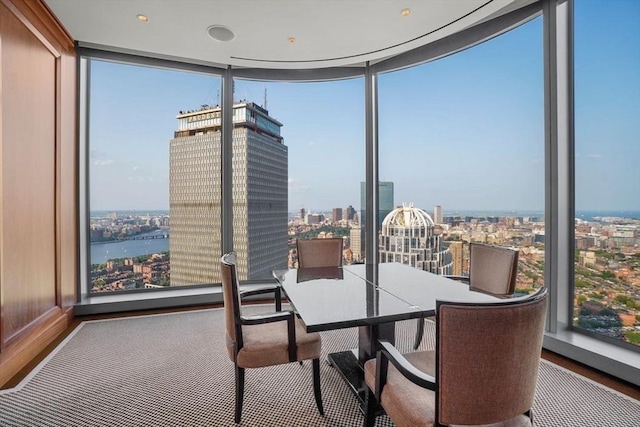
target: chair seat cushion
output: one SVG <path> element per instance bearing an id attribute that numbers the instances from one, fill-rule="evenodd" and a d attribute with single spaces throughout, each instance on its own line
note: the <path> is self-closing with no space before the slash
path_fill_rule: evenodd
<path id="1" fill-rule="evenodd" d="M 242 325 L 244 346 L 239 352 L 237 358 L 238 366 L 244 368 L 254 368 L 289 363 L 289 357 L 287 327 L 287 321 L 285 321 L 254 325 Z M 321 341 L 319 333 L 307 333 L 304 326 L 300 320 L 296 318 L 295 322 L 296 328 L 297 360 L 315 359 L 320 357 L 321 349 Z M 233 343 L 226 339 L 231 359 L 233 356 Z"/>
<path id="2" fill-rule="evenodd" d="M 387 378 L 387 382 L 383 389 L 380 403 L 397 427 L 425 427 L 434 425 L 435 411 L 435 392 L 418 386 L 407 379 L 389 362 Z M 435 376 L 435 351 L 423 351 L 404 354 L 405 358 L 413 365 L 421 371 L 431 376 Z M 494 424 L 478 426 L 476 427 L 532 427 L 530 420 L 527 416 L 522 415 L 508 421 Z M 365 362 L 364 370 L 366 383 L 371 390 L 375 391 L 376 358 Z"/>

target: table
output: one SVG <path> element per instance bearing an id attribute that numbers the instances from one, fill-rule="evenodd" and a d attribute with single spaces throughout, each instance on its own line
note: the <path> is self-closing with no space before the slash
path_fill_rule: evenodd
<path id="1" fill-rule="evenodd" d="M 339 371 L 363 406 L 366 388 L 362 367 L 367 360 L 375 357 L 377 339 L 383 339 L 395 344 L 395 321 L 435 315 L 436 300 L 472 302 L 490 302 L 499 299 L 487 294 L 471 291 L 466 284 L 398 263 L 362 264 L 337 267 L 277 270 L 272 273 L 282 287 L 294 309 L 305 325 L 308 332 L 317 332 L 343 328 L 358 327 L 358 352 L 348 351 L 329 354 L 329 362 Z"/>

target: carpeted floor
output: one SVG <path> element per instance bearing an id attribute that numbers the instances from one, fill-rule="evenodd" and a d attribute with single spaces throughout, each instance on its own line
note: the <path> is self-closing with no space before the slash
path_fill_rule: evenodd
<path id="1" fill-rule="evenodd" d="M 233 426 L 234 387 L 233 364 L 228 358 L 224 346 L 224 318 L 222 309 L 217 309 L 89 322 L 83 323 L 16 388 L 0 391 L 0 426 Z M 294 363 L 275 367 L 247 370 L 242 426 L 362 426 L 363 419 L 356 402 L 337 372 L 325 362 L 321 363 L 321 378 L 325 417 L 319 415 L 313 398 L 310 361 L 301 365 Z M 640 425 L 640 402 L 542 360 L 534 409 L 536 426 L 595 426 L 630 427 Z M 356 329 L 322 332 L 323 361 L 328 353 L 357 347 Z M 401 351 L 408 351 L 415 332 L 415 322 L 400 322 L 397 326 L 397 342 Z M 265 311 L 265 306 L 244 307 L 247 313 Z M 387 417 L 379 417 L 376 426 L 392 426 Z M 425 338 L 423 347 L 434 345 Z M 428 330 L 424 337 L 433 336 Z"/>

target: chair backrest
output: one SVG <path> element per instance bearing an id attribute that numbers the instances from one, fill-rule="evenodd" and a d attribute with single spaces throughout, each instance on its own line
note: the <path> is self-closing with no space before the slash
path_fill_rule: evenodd
<path id="1" fill-rule="evenodd" d="M 438 302 L 436 312 L 436 421 L 442 424 L 468 425 L 491 424 L 512 419 L 530 410 L 533 406 L 547 307 L 547 288 L 542 288 L 537 292 L 527 296 L 504 300 L 496 303 L 477 304 L 448 302 Z"/>
<path id="2" fill-rule="evenodd" d="M 236 265 L 236 255 L 234 251 L 221 256 L 221 274 L 223 297 L 225 313 L 226 333 L 229 342 L 237 344 L 237 348 L 241 348 L 243 344 L 242 341 L 242 331 L 240 321 L 240 306 L 241 304 L 239 295 Z"/>
<path id="3" fill-rule="evenodd" d="M 326 238 L 324 239 L 297 239 L 296 243 L 299 268 L 334 267 L 342 266 L 343 245 L 343 238 Z"/>
<path id="4" fill-rule="evenodd" d="M 299 268 L 297 271 L 297 283 L 301 283 L 307 281 L 319 279 L 343 279 L 343 269 L 340 267 L 318 267 L 314 268 Z"/>
<path id="5" fill-rule="evenodd" d="M 507 248 L 496 246 L 473 243 L 470 243 L 469 283 L 470 289 L 486 292 L 497 295 L 510 295 L 514 293 L 516 284 L 518 260 L 519 251 Z"/>

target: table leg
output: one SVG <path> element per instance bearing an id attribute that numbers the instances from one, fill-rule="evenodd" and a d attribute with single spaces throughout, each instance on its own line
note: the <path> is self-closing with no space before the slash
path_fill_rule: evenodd
<path id="1" fill-rule="evenodd" d="M 383 339 L 393 344 L 395 343 L 395 323 L 388 323 L 373 325 L 359 327 L 359 346 L 356 352 L 350 350 L 336 353 L 332 353 L 328 355 L 329 363 L 336 368 L 351 390 L 358 400 L 360 409 L 364 414 L 367 385 L 364 380 L 364 372 L 363 367 L 365 362 L 370 359 L 375 357 L 376 353 L 376 344 L 378 339 Z"/>

